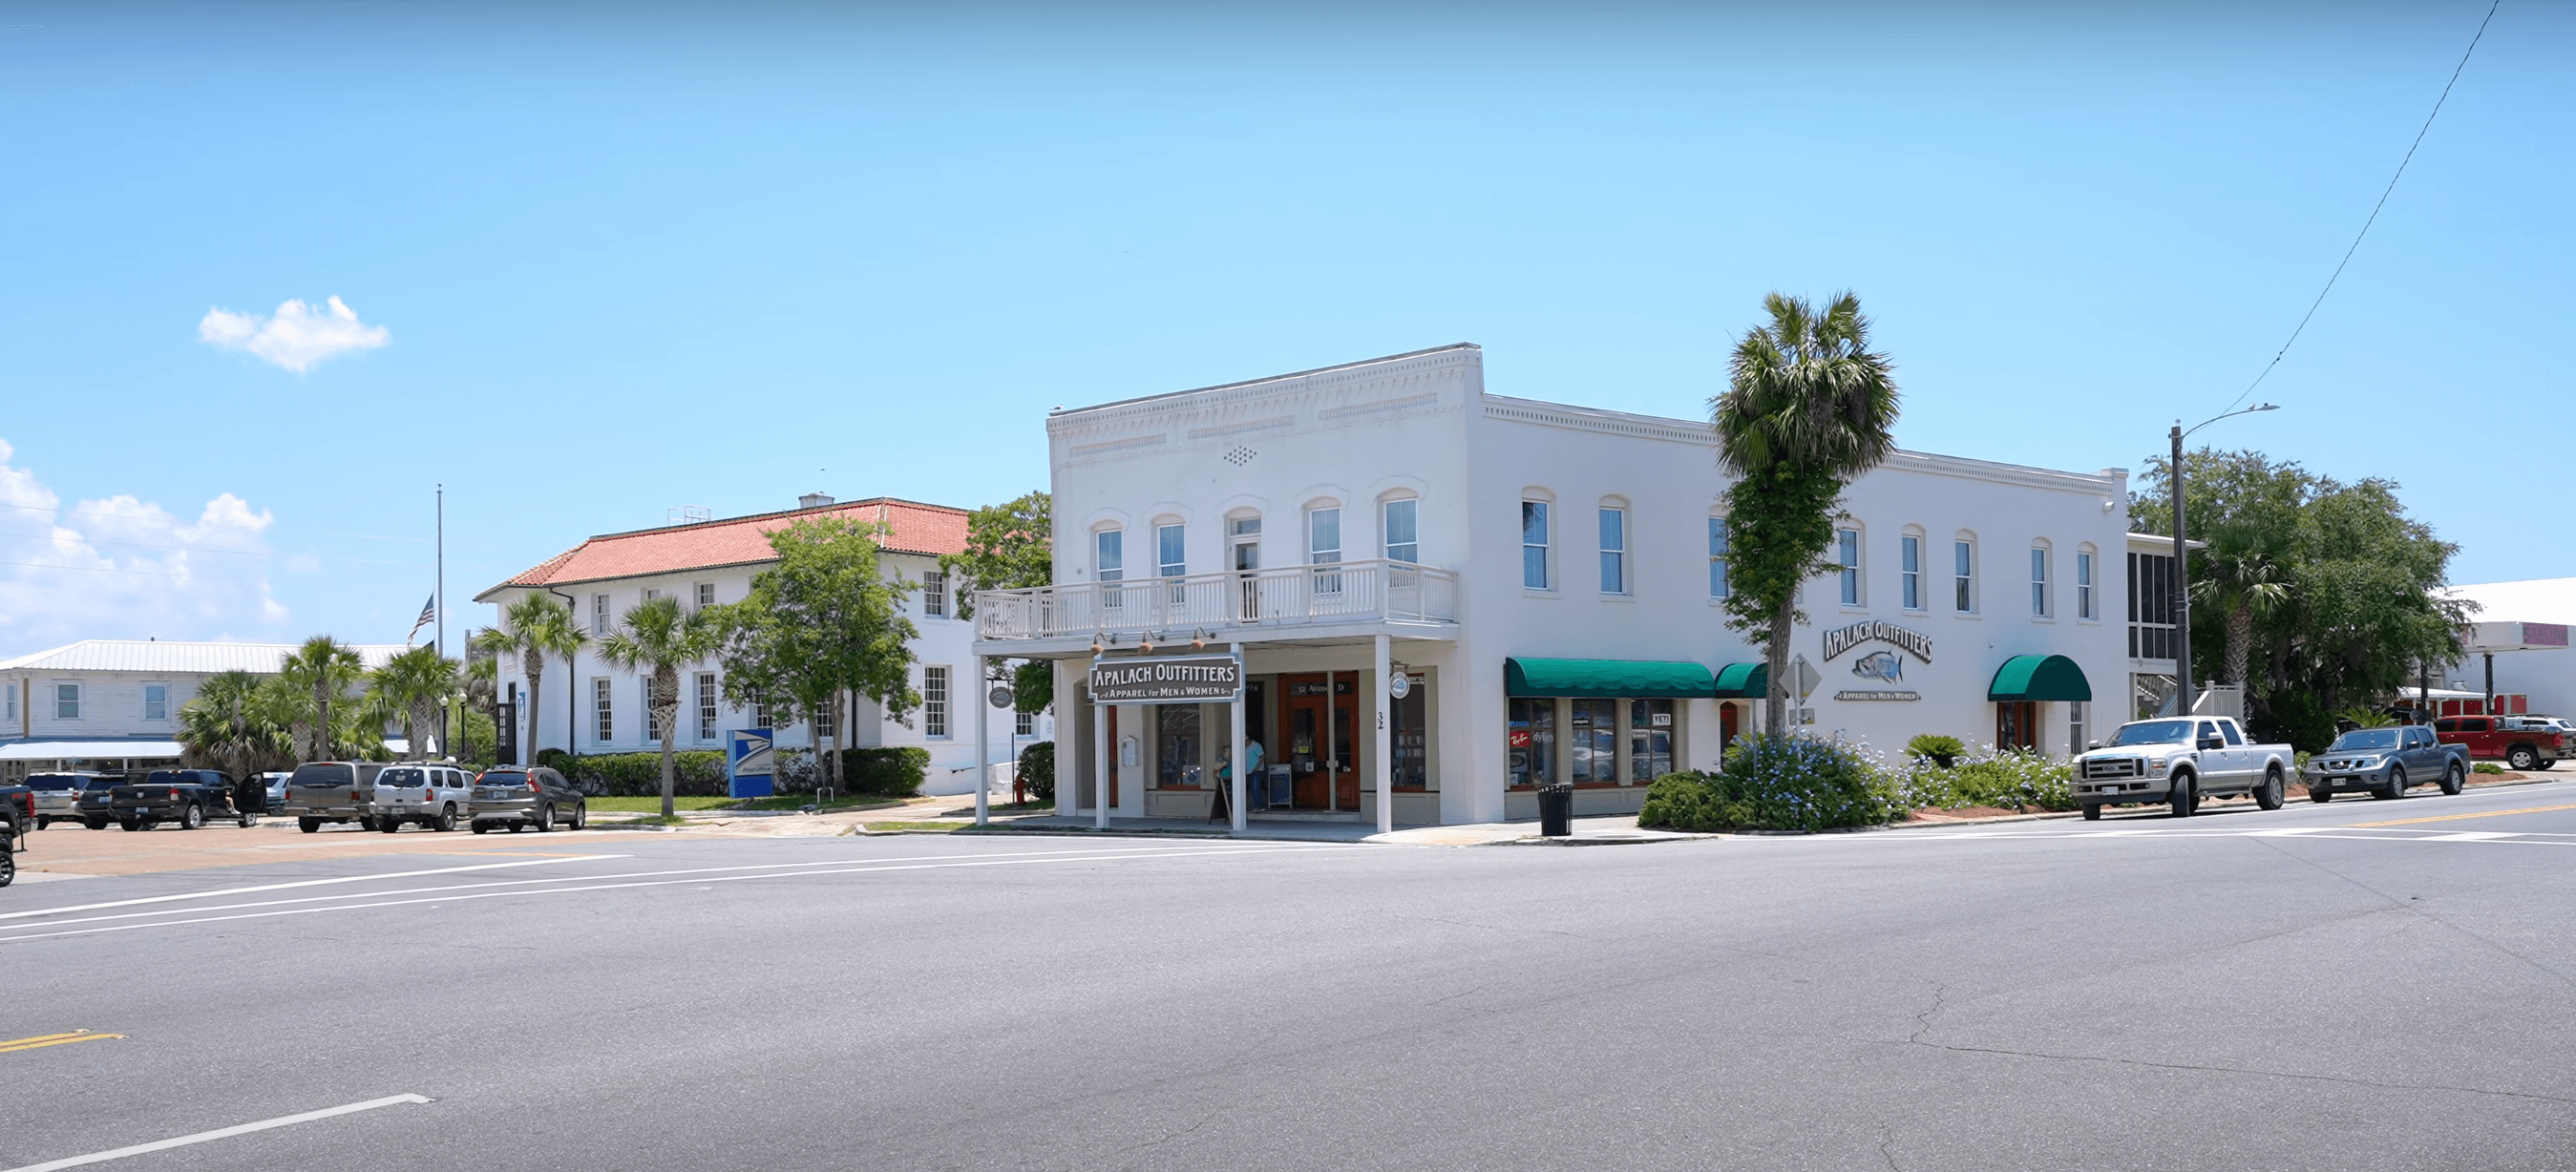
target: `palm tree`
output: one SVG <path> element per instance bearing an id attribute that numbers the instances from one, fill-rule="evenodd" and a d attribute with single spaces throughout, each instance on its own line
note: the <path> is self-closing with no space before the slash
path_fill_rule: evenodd
<path id="1" fill-rule="evenodd" d="M 1732 592 L 1727 604 L 1734 626 L 1764 632 L 1770 689 L 1765 708 L 1765 731 L 1775 735 L 1787 729 L 1787 664 L 1799 586 L 1817 571 L 1832 536 L 1832 513 L 1846 483 L 1884 461 L 1895 448 L 1891 430 L 1899 412 L 1899 395 L 1888 358 L 1868 349 L 1869 320 L 1860 312 L 1856 294 L 1840 293 L 1820 312 L 1809 303 L 1774 292 L 1763 300 L 1769 320 L 1746 331 L 1730 359 L 1730 387 L 1710 403 L 1722 467 L 1739 478 L 1729 492 Z"/>
<path id="2" fill-rule="evenodd" d="M 2271 612 L 2290 599 L 2283 566 L 2267 551 L 2222 541 L 2203 554 L 2201 572 L 2191 587 L 2194 604 L 2223 612 L 2226 619 L 2224 652 L 2219 681 L 2246 687 L 2254 620 Z"/>
<path id="3" fill-rule="evenodd" d="M 333 720 L 333 701 L 346 694 L 361 678 L 362 663 L 357 653 L 325 634 L 312 637 L 282 661 L 279 675 L 301 694 L 309 694 L 311 702 L 294 724 L 300 760 L 327 760 L 333 756 L 336 727 Z"/>
<path id="4" fill-rule="evenodd" d="M 272 698 L 262 694 L 261 679 L 245 671 L 228 671 L 209 677 L 196 695 L 180 708 L 178 738 L 184 746 L 183 762 L 191 766 L 221 768 L 238 780 L 280 764 L 293 765 L 293 753 L 287 732 L 276 719 Z"/>
<path id="5" fill-rule="evenodd" d="M 444 656 L 434 644 L 411 648 L 392 657 L 372 675 L 371 688 L 378 692 L 403 726 L 409 757 L 427 760 L 421 737 L 431 729 L 437 707 L 457 688 L 458 667 L 455 661 Z"/>
<path id="6" fill-rule="evenodd" d="M 471 658 L 463 671 L 461 701 L 463 708 L 489 716 L 494 715 L 497 703 L 498 672 L 499 662 L 497 655 L 486 655 Z M 456 718 L 455 739 L 462 743 L 468 740 L 473 729 L 461 709 Z M 469 746 L 470 753 L 459 755 L 461 759 L 483 759 L 472 754 L 480 751 Z"/>
<path id="7" fill-rule="evenodd" d="M 722 643 L 718 616 L 705 610 L 684 613 L 676 599 L 666 597 L 649 600 L 626 612 L 619 629 L 602 640 L 598 653 L 609 665 L 650 674 L 651 687 L 649 707 L 660 734 L 662 815 L 667 818 L 675 815 L 675 745 L 679 696 L 678 669 L 713 655 Z"/>
<path id="8" fill-rule="evenodd" d="M 498 655 L 517 654 L 528 682 L 526 738 L 521 765 L 535 763 L 539 728 L 538 717 L 546 657 L 549 653 L 562 655 L 569 661 L 589 639 L 578 625 L 569 608 L 549 596 L 531 593 L 505 607 L 502 626 L 487 629 L 476 636 L 477 646 Z M 568 733 L 568 747 L 576 742 Z"/>

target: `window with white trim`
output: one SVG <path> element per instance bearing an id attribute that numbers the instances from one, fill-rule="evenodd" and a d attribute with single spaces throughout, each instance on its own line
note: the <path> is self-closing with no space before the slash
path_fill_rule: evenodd
<path id="1" fill-rule="evenodd" d="M 764 694 L 754 690 L 749 697 L 748 709 L 752 728 L 775 730 L 773 722 L 774 714 Z"/>
<path id="2" fill-rule="evenodd" d="M 701 742 L 716 741 L 719 734 L 719 694 L 717 673 L 701 672 L 694 675 L 697 721 L 697 740 Z"/>
<path id="3" fill-rule="evenodd" d="M 81 685 L 74 683 L 59 683 L 54 685 L 55 697 L 56 720 L 76 720 L 81 718 Z"/>
<path id="4" fill-rule="evenodd" d="M 922 694 L 923 727 L 926 738 L 945 738 L 949 736 L 950 691 L 950 669 L 945 666 L 924 666 L 923 671 Z"/>
<path id="5" fill-rule="evenodd" d="M 1103 529 L 1095 533 L 1095 580 L 1102 584 L 1103 604 L 1112 608 L 1121 607 L 1123 591 L 1112 584 L 1123 582 L 1123 529 Z"/>
<path id="6" fill-rule="evenodd" d="M 702 609 L 716 605 L 716 585 L 711 582 L 702 582 L 694 584 L 694 595 L 696 608 Z"/>
<path id="7" fill-rule="evenodd" d="M 1524 588 L 1544 591 L 1552 588 L 1549 570 L 1550 537 L 1549 528 L 1549 502 L 1524 499 L 1522 510 Z"/>
<path id="8" fill-rule="evenodd" d="M 1419 564 L 1418 531 L 1418 499 L 1408 498 L 1384 502 L 1383 511 L 1383 556 L 1389 560 L 1411 564 Z"/>
<path id="9" fill-rule="evenodd" d="M 2044 542 L 2033 546 L 2030 551 L 2030 599 L 2032 616 L 2042 618 L 2049 617 L 2051 612 L 2049 592 L 2049 548 Z"/>
<path id="10" fill-rule="evenodd" d="M 1974 575 L 1975 553 L 1973 540 L 1965 538 L 1954 540 L 1954 608 L 1957 613 L 1973 613 L 1975 609 Z"/>
<path id="11" fill-rule="evenodd" d="M 1603 594 L 1622 595 L 1628 594 L 1626 509 L 1617 507 L 1601 507 L 1598 516 L 1600 589 Z"/>
<path id="12" fill-rule="evenodd" d="M 595 723 L 594 738 L 596 743 L 607 744 L 613 740 L 614 732 L 613 709 L 613 680 L 607 677 L 594 677 L 593 690 L 595 713 Z"/>
<path id="13" fill-rule="evenodd" d="M 608 593 L 595 593 L 592 597 L 592 634 L 596 637 L 604 637 L 612 632 L 611 597 Z"/>
<path id="14" fill-rule="evenodd" d="M 1709 574 L 1709 594 L 1712 599 L 1725 599 L 1731 592 L 1731 540 L 1728 517 L 1712 516 L 1707 519 Z"/>
<path id="15" fill-rule="evenodd" d="M 944 617 L 947 612 L 947 593 L 946 574 L 941 571 L 924 571 L 922 575 L 922 612 L 925 617 Z"/>
<path id="16" fill-rule="evenodd" d="M 2079 620 L 2097 620 L 2098 616 L 2095 606 L 2095 553 L 2090 550 L 2078 550 L 2076 557 L 2076 591 Z"/>
<path id="17" fill-rule="evenodd" d="M 1157 568 L 1159 576 L 1168 581 L 1167 600 L 1170 604 L 1179 605 L 1186 603 L 1187 587 L 1177 580 L 1186 576 L 1186 532 L 1184 524 L 1172 523 L 1156 525 Z"/>
<path id="18" fill-rule="evenodd" d="M 6 684 L 0 691 L 5 691 L 5 709 L 0 711 L 0 717 L 13 721 L 19 718 L 19 696 L 18 685 L 14 682 Z"/>
<path id="19" fill-rule="evenodd" d="M 1027 712 L 1014 712 L 1014 735 L 1019 736 L 1032 737 L 1036 735 L 1035 715 Z"/>
<path id="20" fill-rule="evenodd" d="M 1307 511 L 1307 525 L 1310 566 L 1337 566 L 1342 560 L 1340 528 L 1340 507 L 1319 507 Z M 1323 594 L 1339 594 L 1343 578 L 1337 573 L 1319 573 L 1314 576 L 1314 591 Z"/>
<path id="21" fill-rule="evenodd" d="M 143 705 L 142 718 L 147 721 L 166 721 L 170 719 L 169 686 L 165 683 L 148 683 L 143 685 L 142 694 Z"/>
<path id="22" fill-rule="evenodd" d="M 1922 575 L 1922 539 L 1920 535 L 1908 533 L 1900 536 L 1900 561 L 1901 605 L 1905 611 L 1918 611 L 1925 609 Z"/>
<path id="23" fill-rule="evenodd" d="M 839 699 L 837 695 L 810 714 L 811 729 L 815 744 L 819 746 L 821 739 L 836 736 Z"/>
<path id="24" fill-rule="evenodd" d="M 644 737 L 647 742 L 658 744 L 662 736 L 661 722 L 654 692 L 654 684 L 652 674 L 639 675 L 640 706 L 644 716 Z"/>
<path id="25" fill-rule="evenodd" d="M 1856 528 L 1838 528 L 1835 532 L 1835 550 L 1840 604 L 1847 606 L 1860 606 L 1862 601 L 1860 563 L 1860 534 Z"/>

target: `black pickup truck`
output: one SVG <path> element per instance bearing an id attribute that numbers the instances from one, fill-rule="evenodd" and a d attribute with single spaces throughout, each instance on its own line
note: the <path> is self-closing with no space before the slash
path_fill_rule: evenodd
<path id="1" fill-rule="evenodd" d="M 15 880 L 15 854 L 22 849 L 25 833 L 36 825 L 33 791 L 24 785 L 0 786 L 0 887 L 5 887 Z"/>
<path id="2" fill-rule="evenodd" d="M 118 785 L 110 791 L 109 813 L 126 831 L 152 830 L 161 820 L 176 821 L 182 829 L 195 830 L 212 817 L 232 818 L 243 829 L 255 825 L 261 805 L 237 800 L 238 785 L 227 775 L 211 769 L 154 770 L 140 781 Z"/>

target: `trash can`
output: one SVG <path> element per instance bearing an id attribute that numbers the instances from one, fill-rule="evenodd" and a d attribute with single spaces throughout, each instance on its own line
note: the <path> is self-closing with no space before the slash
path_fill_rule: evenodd
<path id="1" fill-rule="evenodd" d="M 1572 798 L 1574 789 L 1571 783 L 1552 783 L 1537 787 L 1542 837 L 1571 837 Z"/>

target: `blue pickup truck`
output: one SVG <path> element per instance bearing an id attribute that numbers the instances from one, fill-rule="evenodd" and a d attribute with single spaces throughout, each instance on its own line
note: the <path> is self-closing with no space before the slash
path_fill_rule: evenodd
<path id="1" fill-rule="evenodd" d="M 2312 801 L 2326 803 L 2338 792 L 2368 792 L 2382 801 L 2403 798 L 2410 787 L 2437 783 L 2446 796 L 2461 793 L 2470 767 L 2468 746 L 2441 743 L 2433 726 L 2416 725 L 2352 729 L 2341 733 L 2327 749 L 2311 756 L 2300 771 Z"/>

